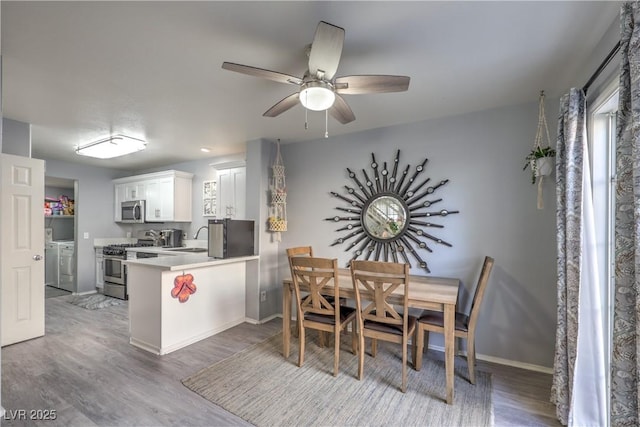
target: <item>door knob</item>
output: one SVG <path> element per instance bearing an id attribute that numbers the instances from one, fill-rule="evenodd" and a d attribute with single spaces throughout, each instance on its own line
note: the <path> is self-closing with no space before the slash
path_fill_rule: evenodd
<path id="1" fill-rule="evenodd" d="M 40 255 L 35 255 L 34 254 L 33 259 L 37 261 L 42 260 L 42 256 Z"/>

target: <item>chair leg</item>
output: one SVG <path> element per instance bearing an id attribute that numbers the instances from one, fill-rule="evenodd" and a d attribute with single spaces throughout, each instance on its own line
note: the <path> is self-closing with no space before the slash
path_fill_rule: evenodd
<path id="1" fill-rule="evenodd" d="M 411 346 L 412 354 L 412 362 L 415 370 L 417 355 L 417 340 L 418 328 L 416 327 L 414 334 L 411 341 L 412 341 L 412 348 Z"/>
<path id="2" fill-rule="evenodd" d="M 360 381 L 363 377 L 364 358 L 365 352 L 365 344 L 364 335 L 362 331 L 360 331 L 359 334 L 359 352 L 358 373 L 358 378 Z"/>
<path id="3" fill-rule="evenodd" d="M 415 345 L 414 350 L 414 369 L 418 372 L 421 368 L 423 355 L 424 337 L 425 332 L 419 323 L 415 332 L 414 341 Z"/>
<path id="4" fill-rule="evenodd" d="M 474 339 L 469 338 L 467 341 L 467 361 L 469 373 L 469 377 L 471 384 L 475 384 L 475 346 Z"/>
<path id="5" fill-rule="evenodd" d="M 334 377 L 337 376 L 339 367 L 339 362 L 340 342 L 340 338 L 341 336 L 339 328 L 335 327 L 337 328 L 334 331 L 334 374 L 333 372 Z"/>
<path id="6" fill-rule="evenodd" d="M 371 353 L 372 357 L 374 357 L 375 359 L 377 352 L 377 339 L 373 338 L 372 337 Z"/>
<path id="7" fill-rule="evenodd" d="M 404 394 L 406 392 L 407 382 L 407 343 L 403 338 L 402 349 L 402 383 L 401 390 Z"/>
<path id="8" fill-rule="evenodd" d="M 352 354 L 357 354 L 357 334 L 356 329 L 357 321 L 354 319 L 352 322 Z"/>
<path id="9" fill-rule="evenodd" d="M 305 345 L 305 331 L 303 327 L 299 327 L 299 355 L 298 366 L 300 367 L 302 366 L 304 361 Z"/>

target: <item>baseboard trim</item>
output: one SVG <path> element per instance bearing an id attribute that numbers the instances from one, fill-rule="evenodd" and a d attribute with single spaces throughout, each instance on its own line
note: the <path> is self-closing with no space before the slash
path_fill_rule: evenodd
<path id="1" fill-rule="evenodd" d="M 92 290 L 94 291 L 77 292 L 74 292 L 71 294 L 76 295 L 81 295 L 79 296 L 86 295 L 94 294 L 98 293 L 97 290 Z"/>
<path id="2" fill-rule="evenodd" d="M 250 324 L 258 325 L 266 323 L 274 319 L 278 318 L 282 318 L 282 314 L 275 314 L 260 320 L 258 320 L 250 318 L 245 318 L 245 322 L 249 323 Z"/>
<path id="3" fill-rule="evenodd" d="M 553 374 L 553 368 L 532 364 L 491 356 L 476 353 L 476 359 L 501 365 L 509 366 L 527 370 L 532 371 L 549 374 Z M 444 353 L 444 347 L 438 346 L 429 345 L 429 349 Z M 466 357 L 467 354 L 466 351 L 458 351 L 457 355 L 462 355 Z"/>

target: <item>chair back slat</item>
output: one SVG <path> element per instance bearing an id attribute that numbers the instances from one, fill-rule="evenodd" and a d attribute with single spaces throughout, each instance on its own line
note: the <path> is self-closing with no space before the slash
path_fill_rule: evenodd
<path id="1" fill-rule="evenodd" d="M 408 282 L 409 268 L 407 264 L 402 264 L 374 261 L 360 261 L 352 260 L 351 265 L 352 277 L 357 306 L 361 314 L 363 321 L 371 321 L 398 326 L 406 323 L 406 317 L 408 301 Z M 396 298 L 400 296 L 403 302 L 401 314 L 389 300 L 392 293 Z M 365 306 L 363 300 L 368 302 Z"/>
<path id="2" fill-rule="evenodd" d="M 480 308 L 494 263 L 494 259 L 486 255 L 483 265 L 476 287 L 469 316 L 469 329 L 473 331 L 479 315 Z"/>
<path id="3" fill-rule="evenodd" d="M 313 257 L 313 251 L 311 246 L 302 246 L 300 247 L 295 247 L 289 248 L 286 250 L 287 254 L 288 257 L 301 256 L 306 256 Z"/>
<path id="4" fill-rule="evenodd" d="M 293 279 L 293 272 L 291 262 L 292 257 L 313 257 L 313 250 L 311 246 L 302 246 L 298 247 L 287 248 L 286 251 L 288 258 L 290 272 Z"/>
<path id="5" fill-rule="evenodd" d="M 332 288 L 337 300 L 339 296 L 338 270 L 337 259 L 320 258 L 312 257 L 297 257 L 290 258 L 295 295 L 298 301 L 298 315 L 302 318 L 305 313 L 312 313 L 324 315 L 333 315 L 337 312 L 333 304 L 328 301 L 323 294 L 324 288 Z M 301 293 L 301 286 L 307 289 L 308 294 L 303 297 Z"/>

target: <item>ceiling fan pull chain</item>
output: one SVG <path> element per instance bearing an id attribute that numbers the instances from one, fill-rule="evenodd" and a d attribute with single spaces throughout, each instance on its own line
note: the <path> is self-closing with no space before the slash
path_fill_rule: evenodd
<path id="1" fill-rule="evenodd" d="M 305 107 L 305 130 L 308 130 L 308 111 Z"/>
<path id="2" fill-rule="evenodd" d="M 325 133 L 324 137 L 327 138 L 328 138 L 328 110 L 329 109 L 325 110 Z"/>

